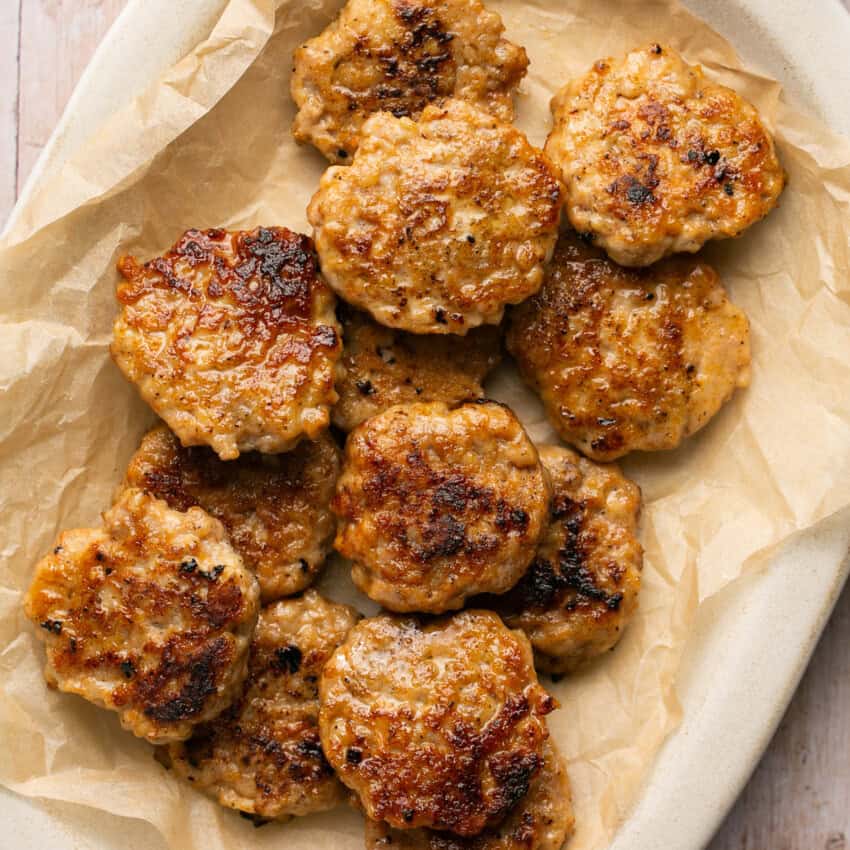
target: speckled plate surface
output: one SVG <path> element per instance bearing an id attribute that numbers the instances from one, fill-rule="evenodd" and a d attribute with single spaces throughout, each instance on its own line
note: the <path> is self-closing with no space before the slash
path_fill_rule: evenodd
<path id="1" fill-rule="evenodd" d="M 779 552 L 765 572 L 739 580 L 703 605 L 682 668 L 678 688 L 684 709 L 684 723 L 662 748 L 638 805 L 613 842 L 611 850 L 697 850 L 709 841 L 758 761 L 790 699 L 850 569 L 846 554 L 850 540 L 850 514 L 838 515 Z M 850 16 L 838 0 L 685 0 L 686 4 L 732 42 L 748 64 L 783 81 L 788 102 L 826 121 L 835 130 L 850 136 L 850 63 L 846 60 L 850 34 Z M 209 30 L 225 0 L 193 0 L 189 4 L 167 0 L 130 0 L 83 76 L 56 131 L 28 181 L 12 219 L 19 215 L 35 188 L 71 155 L 90 129 L 127 102 Z M 155 850 L 164 846 L 158 834 L 145 822 L 118 817 L 80 807 L 25 800 L 0 789 L 0 848 L 74 850 L 138 847 Z"/>

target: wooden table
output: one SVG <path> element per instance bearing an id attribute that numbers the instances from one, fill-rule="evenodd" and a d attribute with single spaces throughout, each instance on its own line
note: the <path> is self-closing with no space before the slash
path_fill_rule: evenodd
<path id="1" fill-rule="evenodd" d="M 710 846 L 710 850 L 850 850 L 850 589 L 848 585 L 820 642 L 812 662 L 777 733 L 745 791 Z M 0 0 L 0 222 L 4 221 L 94 49 L 127 0 Z"/>

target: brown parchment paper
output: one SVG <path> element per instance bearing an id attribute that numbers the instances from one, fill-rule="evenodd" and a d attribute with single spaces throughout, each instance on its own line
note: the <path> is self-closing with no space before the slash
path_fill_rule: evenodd
<path id="1" fill-rule="evenodd" d="M 344 850 L 363 846 L 361 817 L 348 808 L 258 830 L 179 783 L 153 761 L 150 747 L 120 730 L 116 718 L 78 699 L 46 690 L 41 675 L 43 653 L 19 607 L 32 567 L 61 528 L 95 523 L 152 415 L 108 359 L 108 342 L 114 312 L 115 260 L 125 250 L 146 257 L 167 247 L 186 227 L 280 225 L 306 230 L 304 210 L 325 164 L 317 154 L 291 143 L 288 81 L 292 48 L 324 27 L 338 8 L 333 0 L 230 0 L 211 33 L 149 90 L 94 133 L 90 141 L 36 194 L 0 248 L 0 733 L 0 783 L 22 794 L 77 803 L 150 822 L 178 850 L 229 850 L 283 846 L 293 850 Z M 776 132 L 790 183 L 777 210 L 738 241 L 719 243 L 705 252 L 753 323 L 754 381 L 706 429 L 676 452 L 628 458 L 624 467 L 643 487 L 646 567 L 640 612 L 617 651 L 589 671 L 552 686 L 564 707 L 551 718 L 551 730 L 570 760 L 578 822 L 572 850 L 603 848 L 639 796 L 646 771 L 680 714 L 673 682 L 698 604 L 756 564 L 784 541 L 850 503 L 850 147 L 822 126 L 784 106 L 777 82 L 743 69 L 729 44 L 672 0 L 497 0 L 510 38 L 526 46 L 532 63 L 519 99 L 518 122 L 539 145 L 549 128 L 548 100 L 557 86 L 598 59 L 653 39 L 672 44 L 755 103 Z M 536 440 L 554 439 L 538 405 L 507 366 L 492 379 L 489 392 L 515 406 Z M 352 598 L 344 567 L 337 563 L 322 577 L 322 590 L 338 598 Z"/>

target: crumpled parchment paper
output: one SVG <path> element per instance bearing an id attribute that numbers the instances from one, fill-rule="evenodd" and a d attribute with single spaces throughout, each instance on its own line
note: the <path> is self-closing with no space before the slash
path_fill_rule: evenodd
<path id="1" fill-rule="evenodd" d="M 337 10 L 334 0 L 231 0 L 210 35 L 133 103 L 93 133 L 90 141 L 34 197 L 0 248 L 0 733 L 0 783 L 22 794 L 78 803 L 150 822 L 178 850 L 228 850 L 285 845 L 290 850 L 344 850 L 363 846 L 361 817 L 349 808 L 259 830 L 170 777 L 151 757 L 151 748 L 119 729 L 117 718 L 77 698 L 46 690 L 41 674 L 43 653 L 19 606 L 33 566 L 61 528 L 96 523 L 152 415 L 108 358 L 108 344 L 114 312 L 115 260 L 124 251 L 147 257 L 168 247 L 186 227 L 282 225 L 306 231 L 305 208 L 325 164 L 318 154 L 291 142 L 288 81 L 292 48 L 321 30 Z M 628 457 L 623 466 L 643 487 L 646 563 L 640 612 L 617 651 L 587 672 L 551 686 L 564 707 L 551 718 L 552 732 L 570 760 L 578 823 L 571 850 L 603 848 L 638 797 L 654 755 L 680 716 L 673 681 L 698 603 L 767 558 L 782 543 L 850 502 L 850 146 L 781 102 L 779 83 L 742 68 L 731 46 L 673 0 L 496 0 L 511 39 L 526 46 L 532 63 L 519 99 L 518 122 L 539 145 L 549 128 L 548 101 L 556 87 L 597 60 L 651 40 L 672 44 L 756 104 L 775 131 L 790 181 L 777 210 L 738 241 L 718 243 L 705 252 L 753 323 L 754 381 L 704 431 L 673 453 Z M 490 393 L 514 405 L 538 442 L 555 439 L 536 402 L 505 366 L 490 383 Z M 351 598 L 345 571 L 338 563 L 325 574 L 320 587 L 334 597 Z"/>

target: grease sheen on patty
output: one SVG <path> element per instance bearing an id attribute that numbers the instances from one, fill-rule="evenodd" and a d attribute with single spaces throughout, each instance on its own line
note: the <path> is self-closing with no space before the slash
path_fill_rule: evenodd
<path id="1" fill-rule="evenodd" d="M 564 760 L 550 737 L 544 746 L 543 763 L 540 772 L 532 779 L 528 792 L 514 806 L 502 822 L 473 836 L 463 837 L 449 833 L 425 829 L 394 829 L 384 822 L 366 820 L 366 850 L 463 850 L 562 850 L 565 841 L 573 832 L 575 820 L 572 806 L 571 789 Z"/>

